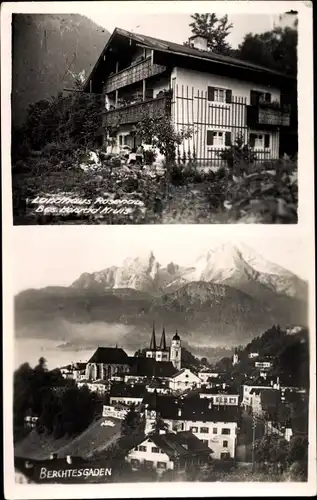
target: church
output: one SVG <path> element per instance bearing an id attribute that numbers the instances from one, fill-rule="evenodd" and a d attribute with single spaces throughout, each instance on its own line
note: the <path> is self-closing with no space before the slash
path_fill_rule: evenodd
<path id="1" fill-rule="evenodd" d="M 170 361 L 177 370 L 181 370 L 181 340 L 176 330 L 176 332 L 172 339 L 170 348 L 167 347 L 165 330 L 164 326 L 163 328 L 159 345 L 157 345 L 156 340 L 155 326 L 153 323 L 153 328 L 150 343 L 149 349 L 146 350 L 146 357 L 154 359 L 157 361 Z"/>

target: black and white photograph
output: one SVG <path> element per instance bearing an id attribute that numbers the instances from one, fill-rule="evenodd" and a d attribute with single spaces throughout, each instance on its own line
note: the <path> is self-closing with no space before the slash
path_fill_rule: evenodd
<path id="1" fill-rule="evenodd" d="M 298 220 L 298 187 L 297 64 L 298 18 L 296 9 L 276 13 L 237 13 L 217 12 L 167 13 L 153 14 L 142 14 L 142 8 L 118 14 L 113 2 L 105 2 L 96 15 L 93 9 L 86 14 L 14 14 L 12 20 L 12 134 L 11 149 L 14 225 L 47 224 L 218 224 L 237 223 L 296 224 Z M 205 4 L 212 8 L 214 2 Z"/>
<path id="2" fill-rule="evenodd" d="M 30 229 L 16 232 L 14 257 L 15 273 L 14 281 L 15 351 L 13 408 L 14 454 L 16 479 L 37 483 L 58 482 L 238 481 L 307 482 L 309 383 L 308 277 L 299 250 L 306 254 L 302 241 L 283 235 L 265 236 L 267 246 L 246 233 L 231 239 L 215 234 L 211 227 L 194 231 L 195 243 L 190 247 L 183 244 L 188 232 L 178 225 L 174 240 L 170 238 L 171 230 L 146 229 L 139 232 L 108 228 L 109 241 L 105 241 L 102 233 L 89 232 L 89 243 L 82 244 L 87 235 L 80 230 L 72 233 L 72 242 L 65 247 L 63 231 L 41 228 L 44 237 L 29 239 Z"/>
<path id="3" fill-rule="evenodd" d="M 316 493 L 316 357 L 314 209 L 314 165 L 312 3 L 303 1 L 119 1 L 4 2 L 1 7 L 1 126 L 3 262 L 3 386 L 4 496 L 9 500 L 34 500 L 76 498 L 170 498 L 312 496 Z"/>

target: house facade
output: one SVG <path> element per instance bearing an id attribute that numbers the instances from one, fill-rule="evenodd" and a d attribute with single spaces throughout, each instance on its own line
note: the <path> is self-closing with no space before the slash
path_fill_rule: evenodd
<path id="1" fill-rule="evenodd" d="M 170 389 L 173 391 L 183 391 L 189 389 L 199 388 L 201 384 L 200 378 L 189 369 L 183 368 L 170 378 Z"/>
<path id="2" fill-rule="evenodd" d="M 140 142 L 135 133 L 135 127 L 145 113 L 151 116 L 156 116 L 160 113 L 167 114 L 178 131 L 185 130 L 190 131 L 190 138 L 183 141 L 177 152 L 179 158 L 195 159 L 202 164 L 221 165 L 221 152 L 230 146 L 239 136 L 253 148 L 259 160 L 277 159 L 280 155 L 280 130 L 290 126 L 290 110 L 289 103 L 285 102 L 286 91 L 290 85 L 296 85 L 290 77 L 257 65 L 229 57 L 215 54 L 207 50 L 206 41 L 192 39 L 193 47 L 188 47 L 146 36 L 140 35 L 116 28 L 86 82 L 84 91 L 102 94 L 104 103 L 103 117 L 104 139 L 112 151 L 117 152 L 124 144 L 135 148 Z"/>
<path id="3" fill-rule="evenodd" d="M 126 460 L 136 469 L 141 465 L 154 469 L 159 473 L 169 470 L 185 471 L 188 466 L 194 466 L 198 467 L 207 463 L 212 451 L 203 443 L 199 440 L 190 432 L 181 432 L 177 433 L 161 431 L 157 433 L 151 433 L 140 440 L 133 448 L 129 450 L 126 456 Z"/>
<path id="4" fill-rule="evenodd" d="M 150 432 L 155 422 L 158 417 L 166 423 L 170 431 L 177 432 L 189 431 L 212 450 L 212 458 L 221 459 L 226 457 L 235 458 L 236 444 L 239 419 L 239 411 L 237 407 L 229 407 L 215 408 L 210 401 L 194 398 L 189 398 L 181 401 L 171 398 L 157 396 L 156 401 L 151 404 L 145 405 L 145 432 Z"/>

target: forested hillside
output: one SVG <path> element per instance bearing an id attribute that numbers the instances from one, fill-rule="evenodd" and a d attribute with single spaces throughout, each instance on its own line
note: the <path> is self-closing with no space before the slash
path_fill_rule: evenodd
<path id="1" fill-rule="evenodd" d="M 97 25 L 85 16 L 74 14 L 14 14 L 12 22 L 12 122 L 14 127 L 21 125 L 26 116 L 26 112 L 29 105 L 41 100 L 55 96 L 64 88 L 73 86 L 75 76 L 81 73 L 82 77 L 87 77 L 99 56 L 110 35 L 108 31 Z"/>

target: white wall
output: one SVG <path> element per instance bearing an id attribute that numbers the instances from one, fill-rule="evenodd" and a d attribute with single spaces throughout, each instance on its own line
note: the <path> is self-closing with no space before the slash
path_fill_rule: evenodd
<path id="1" fill-rule="evenodd" d="M 141 403 L 143 398 L 134 398 L 114 396 L 112 397 L 110 397 L 110 404 L 120 403 L 121 404 L 130 405 L 134 404 L 136 405 Z"/>
<path id="2" fill-rule="evenodd" d="M 154 453 L 151 451 L 152 447 L 157 447 L 155 443 L 151 442 L 148 439 L 138 445 L 146 446 L 146 451 L 139 451 L 134 449 L 129 452 L 126 458 L 129 462 L 133 459 L 138 459 L 142 464 L 146 460 L 153 461 L 153 467 L 157 469 L 157 462 L 164 462 L 166 465 L 166 469 L 173 469 L 174 465 L 171 461 L 167 454 L 161 452 L 157 453 Z"/>
<path id="3" fill-rule="evenodd" d="M 191 387 L 200 387 L 201 382 L 199 378 L 188 369 L 185 369 L 185 371 L 178 375 L 170 379 L 170 388 L 173 390 L 183 390 L 187 389 Z"/>
<path id="4" fill-rule="evenodd" d="M 245 143 L 249 142 L 249 133 L 254 132 L 246 129 L 246 105 L 250 105 L 250 91 L 270 92 L 272 101 L 280 101 L 280 89 L 227 77 L 181 68 L 176 68 L 172 75 L 172 79 L 174 96 L 172 108 L 172 118 L 176 128 L 179 132 L 183 127 L 182 123 L 195 124 L 193 136 L 189 139 L 185 140 L 181 152 L 193 151 L 194 144 L 198 157 L 211 158 L 215 156 L 219 150 L 223 149 L 225 145 L 207 145 L 207 130 L 226 132 L 231 132 L 231 141 L 234 142 L 238 134 L 243 130 Z M 195 97 L 207 98 L 208 86 L 216 87 L 231 90 L 233 98 L 237 98 L 246 104 L 240 106 L 214 102 L 206 106 L 206 101 Z M 272 131 L 254 131 L 257 134 L 270 134 L 270 148 L 265 151 L 264 147 L 255 148 L 263 159 L 277 158 L 279 151 L 279 133 L 277 129 Z M 232 128 L 233 124 L 242 128 Z M 211 124 L 206 127 L 200 123 Z M 187 97 L 194 99 L 187 101 Z M 174 99 L 176 94 L 178 98 Z"/>
<path id="5" fill-rule="evenodd" d="M 212 458 L 220 459 L 222 452 L 229 452 L 231 457 L 234 458 L 235 454 L 237 430 L 237 422 L 218 422 L 188 421 L 182 420 L 180 415 L 178 420 L 163 419 L 166 424 L 168 424 L 170 430 L 178 432 L 181 431 L 190 431 L 199 439 L 207 442 L 208 446 L 213 450 Z M 150 432 L 152 428 L 153 419 L 148 418 L 146 412 L 146 423 L 145 432 Z M 222 434 L 222 429 L 230 429 L 230 434 Z M 206 433 L 200 431 L 202 427 L 208 428 L 208 432 Z M 228 446 L 226 449 L 223 445 L 223 441 L 228 441 Z M 213 429 L 216 429 L 217 433 L 213 434 Z M 197 431 L 190 428 L 198 428 Z"/>
<path id="6" fill-rule="evenodd" d="M 233 406 L 238 406 L 239 400 L 239 395 L 233 394 L 218 394 L 200 393 L 199 396 L 201 398 L 211 399 L 212 400 L 214 404 Z"/>

